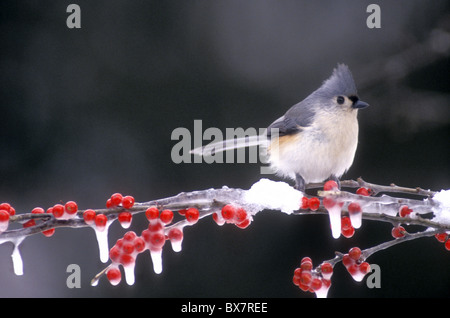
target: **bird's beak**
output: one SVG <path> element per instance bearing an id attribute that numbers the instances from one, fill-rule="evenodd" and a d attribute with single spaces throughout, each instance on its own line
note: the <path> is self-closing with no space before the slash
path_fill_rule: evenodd
<path id="1" fill-rule="evenodd" d="M 360 100 L 357 100 L 357 101 L 353 103 L 352 107 L 355 109 L 361 109 L 365 108 L 369 106 L 369 104 Z"/>

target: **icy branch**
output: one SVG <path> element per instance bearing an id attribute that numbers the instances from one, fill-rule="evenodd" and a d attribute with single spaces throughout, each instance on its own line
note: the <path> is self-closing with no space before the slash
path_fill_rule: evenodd
<path id="1" fill-rule="evenodd" d="M 247 227 L 258 212 L 266 210 L 274 210 L 295 216 L 321 214 L 328 214 L 330 218 L 332 236 L 336 239 L 342 235 L 347 236 L 352 234 L 343 228 L 349 225 L 352 231 L 359 228 L 363 219 L 391 223 L 395 230 L 394 239 L 362 251 L 358 264 L 375 253 L 403 242 L 439 234 L 447 235 L 450 231 L 450 190 L 443 190 L 439 192 L 416 188 L 400 187 L 392 184 L 388 186 L 378 185 L 366 182 L 362 179 L 341 181 L 341 188 L 331 188 L 323 183 L 307 185 L 306 193 L 318 189 L 315 196 L 297 191 L 286 183 L 262 179 L 247 190 L 226 187 L 182 193 L 175 196 L 154 200 L 129 204 L 117 204 L 101 209 L 75 210 L 69 217 L 56 217 L 54 213 L 45 213 L 41 211 L 19 214 L 12 213 L 8 220 L 0 226 L 0 243 L 11 242 L 14 246 L 12 257 L 16 275 L 23 275 L 22 262 L 19 247 L 24 238 L 40 233 L 47 234 L 52 230 L 63 227 L 77 228 L 90 227 L 96 232 L 99 248 L 100 260 L 105 263 L 110 259 L 115 247 L 118 252 L 123 245 L 122 240 L 135 240 L 127 262 L 115 259 L 93 279 L 92 285 L 97 284 L 101 276 L 106 273 L 112 283 L 120 281 L 120 273 L 117 268 L 119 264 L 123 266 L 128 284 L 134 284 L 134 268 L 135 256 L 148 249 L 151 254 L 155 272 L 159 274 L 162 270 L 161 251 L 165 240 L 171 240 L 173 250 L 177 252 L 181 251 L 182 231 L 184 227 L 191 226 L 205 217 L 212 216 L 218 224 L 232 223 L 241 228 Z M 144 230 L 141 237 L 129 232 L 110 250 L 108 244 L 108 228 L 115 220 L 119 220 L 124 228 L 128 227 L 132 216 L 144 212 L 149 220 L 148 230 Z M 178 211 L 182 216 L 188 209 L 194 209 L 198 214 L 172 221 L 173 215 L 162 217 L 158 211 Z M 227 219 L 225 207 L 236 207 L 237 211 L 241 211 L 240 220 L 237 215 L 234 220 Z M 336 257 L 326 262 L 333 266 L 343 260 L 346 254 L 336 251 Z M 424 229 L 409 234 L 401 225 L 418 225 Z M 87 212 L 102 217 L 94 220 L 87 217 Z M 151 215 L 151 208 L 156 208 L 158 219 Z M 356 194 L 343 189 L 358 188 Z M 123 221 L 123 214 L 129 214 L 129 220 Z M 409 198 L 397 197 L 391 194 L 401 194 Z M 317 269 L 316 274 L 323 278 L 321 270 Z M 351 223 L 345 224 L 344 218 L 350 219 Z M 155 233 L 163 237 L 154 237 Z"/>

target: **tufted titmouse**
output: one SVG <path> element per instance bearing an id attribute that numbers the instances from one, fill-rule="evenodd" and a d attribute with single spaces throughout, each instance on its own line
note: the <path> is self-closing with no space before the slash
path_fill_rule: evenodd
<path id="1" fill-rule="evenodd" d="M 304 192 L 306 184 L 313 182 L 321 182 L 327 179 L 335 180 L 339 184 L 339 178 L 349 169 L 353 162 L 358 142 L 358 125 L 357 116 L 358 110 L 370 105 L 358 99 L 357 90 L 351 73 L 347 65 L 339 64 L 331 76 L 321 86 L 302 101 L 291 107 L 286 113 L 271 124 L 262 136 L 239 138 L 213 143 L 206 146 L 192 150 L 191 153 L 203 155 L 239 148 L 259 145 L 265 150 L 272 168 L 280 175 L 295 180 L 295 188 Z"/>

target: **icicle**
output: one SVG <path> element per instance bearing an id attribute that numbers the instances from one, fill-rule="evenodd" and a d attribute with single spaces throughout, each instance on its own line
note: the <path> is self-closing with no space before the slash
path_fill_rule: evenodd
<path id="1" fill-rule="evenodd" d="M 22 257 L 20 253 L 19 247 L 22 242 L 25 238 L 25 236 L 22 237 L 0 240 L 0 244 L 2 244 L 6 242 L 11 242 L 14 246 L 11 256 L 13 264 L 14 273 L 18 276 L 22 276 L 23 274 L 23 262 Z"/>
<path id="2" fill-rule="evenodd" d="M 126 266 L 123 266 L 124 269 L 125 279 L 128 285 L 132 286 L 135 282 L 135 264 L 133 261 L 133 263 Z"/>
<path id="3" fill-rule="evenodd" d="M 356 229 L 360 228 L 362 223 L 362 213 L 360 212 L 358 213 L 350 213 L 350 218 L 352 226 Z"/>
<path id="4" fill-rule="evenodd" d="M 339 204 L 337 204 L 332 207 L 327 208 L 329 215 L 330 223 L 331 227 L 332 235 L 335 239 L 339 238 L 341 234 L 341 208 Z"/>
<path id="5" fill-rule="evenodd" d="M 91 227 L 94 229 L 96 236 L 98 244 L 99 249 L 99 253 L 101 262 L 106 263 L 109 259 L 109 253 L 108 234 L 108 230 L 113 221 L 108 221 L 103 229 L 99 229 L 94 225 Z"/>
<path id="6" fill-rule="evenodd" d="M 162 250 L 159 251 L 150 251 L 150 253 L 153 265 L 154 272 L 159 275 L 162 271 Z"/>
<path id="7" fill-rule="evenodd" d="M 182 248 L 182 242 L 181 240 L 179 241 L 171 241 L 171 245 L 174 252 L 181 252 Z"/>

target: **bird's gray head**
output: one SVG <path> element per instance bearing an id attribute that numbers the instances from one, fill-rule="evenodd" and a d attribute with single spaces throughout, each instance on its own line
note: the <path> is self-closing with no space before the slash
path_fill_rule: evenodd
<path id="1" fill-rule="evenodd" d="M 353 110 L 367 107 L 368 104 L 359 100 L 355 83 L 352 74 L 347 65 L 339 64 L 334 70 L 332 75 L 327 80 L 323 82 L 322 86 L 309 96 L 315 99 L 319 99 L 323 105 L 335 106 L 340 109 L 347 110 Z"/>

